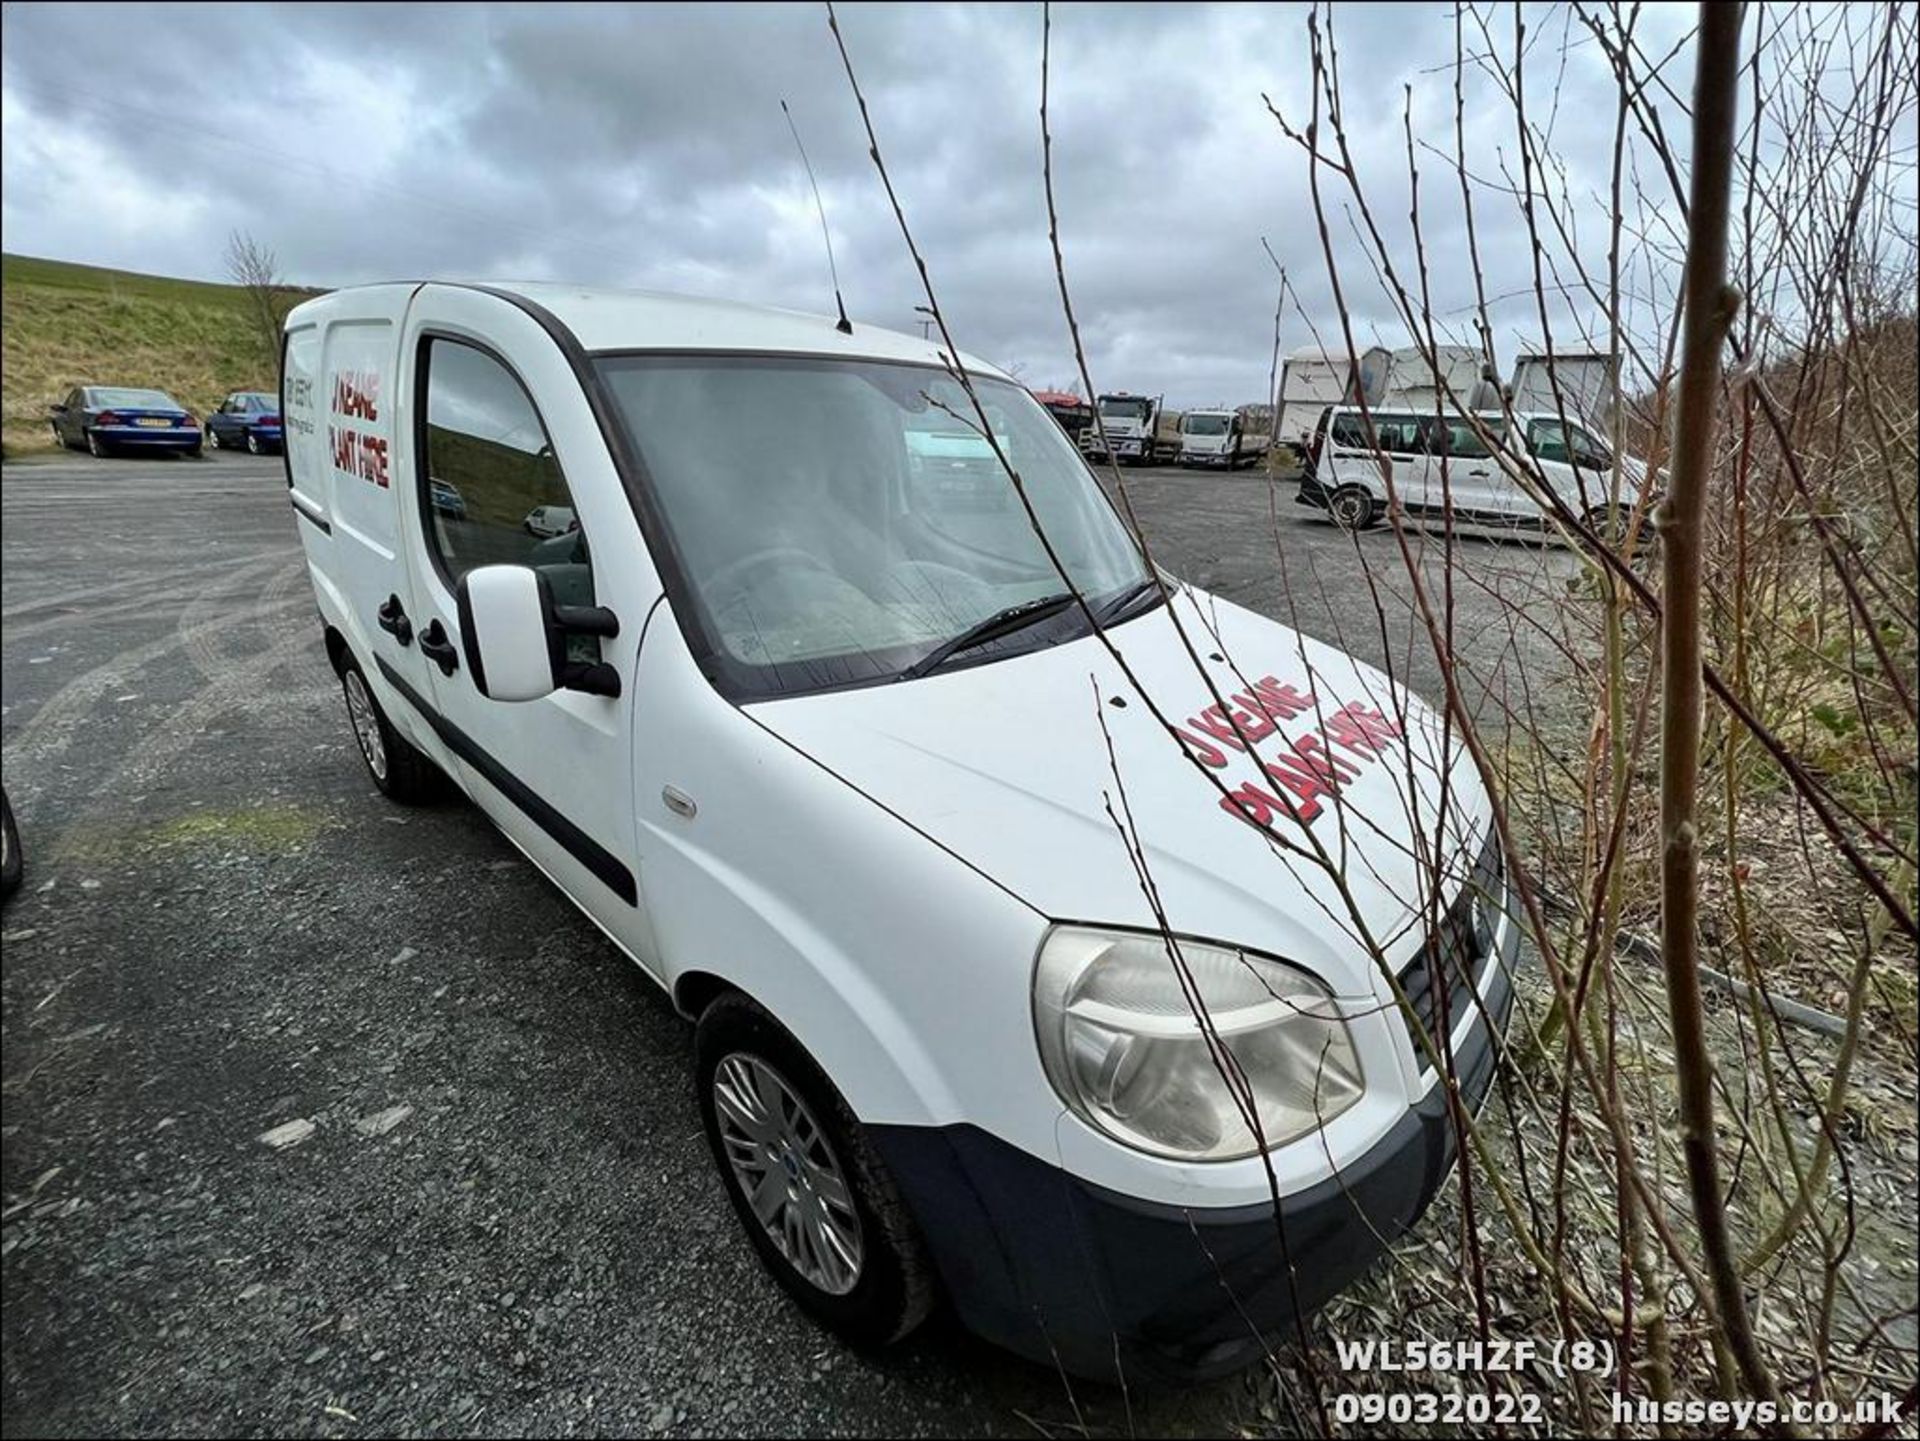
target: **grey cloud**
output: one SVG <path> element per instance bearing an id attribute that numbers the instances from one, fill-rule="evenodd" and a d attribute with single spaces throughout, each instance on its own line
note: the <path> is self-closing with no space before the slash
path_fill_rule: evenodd
<path id="1" fill-rule="evenodd" d="M 72 64 L 74 30 L 97 21 L 99 7 L 23 6 L 5 10 L 5 231 L 9 250 L 216 279 L 227 230 L 244 227 L 275 247 L 293 278 L 318 285 L 422 275 L 516 276 L 688 290 L 823 310 L 832 304 L 808 193 L 778 103 L 791 102 L 824 190 L 843 279 L 856 318 L 909 330 L 922 295 L 877 178 L 822 8 L 809 6 L 150 6 L 115 12 L 116 43 Z M 1267 235 L 1313 320 L 1330 335 L 1334 318 L 1301 156 L 1263 108 L 1264 90 L 1291 120 L 1307 115 L 1309 75 L 1303 7 L 1056 6 L 1052 92 L 1057 193 L 1074 299 L 1100 386 L 1164 392 L 1181 403 L 1252 400 L 1266 390 L 1276 278 L 1259 242 Z M 1043 384 L 1074 375 L 1047 242 L 1038 128 L 1040 13 L 1035 6 L 844 6 L 839 13 L 893 176 L 962 344 Z M 1416 139 L 1452 151 L 1452 9 L 1436 4 L 1345 7 L 1336 16 L 1351 141 L 1407 271 L 1404 86 L 1415 86 Z M 1567 48 L 1552 142 L 1576 194 L 1603 192 L 1611 142 L 1611 84 L 1592 46 Z M 1454 182 L 1435 156 L 1421 152 L 1434 312 L 1463 321 L 1474 294 Z M 1329 210 L 1359 339 L 1402 339 L 1336 204 Z M 1531 255 L 1510 204 L 1480 216 L 1488 292 L 1503 295 L 1530 283 Z M 1483 167 L 1513 154 L 1511 120 L 1476 79 L 1469 128 Z M 1283 343 L 1305 343 L 1307 323 L 1289 313 Z M 1561 61 L 1536 61 L 1543 90 Z"/>

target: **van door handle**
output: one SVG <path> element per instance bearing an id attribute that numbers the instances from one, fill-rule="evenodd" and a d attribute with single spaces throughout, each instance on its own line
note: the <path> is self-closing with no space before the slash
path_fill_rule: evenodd
<path id="1" fill-rule="evenodd" d="M 422 653 L 436 664 L 443 675 L 450 676 L 458 667 L 457 651 L 444 630 L 440 621 L 435 618 L 420 636 L 419 643 Z"/>
<path id="2" fill-rule="evenodd" d="M 405 614 L 397 594 L 392 594 L 377 610 L 376 619 L 380 628 L 393 635 L 402 647 L 410 645 L 413 637 L 411 623 Z"/>

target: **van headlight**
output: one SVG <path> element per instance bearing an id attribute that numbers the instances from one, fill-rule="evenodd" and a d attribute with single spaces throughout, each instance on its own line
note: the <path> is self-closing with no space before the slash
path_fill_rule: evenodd
<path id="1" fill-rule="evenodd" d="M 1056 1090 L 1078 1115 L 1105 1133 L 1142 1151 L 1185 1160 L 1220 1161 L 1255 1155 L 1261 1148 L 1242 1111 L 1250 1106 L 1269 1150 L 1316 1130 L 1352 1106 L 1362 1094 L 1362 1071 L 1351 1038 L 1328 990 L 1311 976 L 1282 962 L 1222 945 L 1179 940 L 1184 978 L 1160 935 L 1057 926 L 1042 945 L 1035 972 L 1034 1016 L 1043 1064 Z M 1210 1036 L 1197 1019 L 1188 986 L 1204 1005 Z"/>

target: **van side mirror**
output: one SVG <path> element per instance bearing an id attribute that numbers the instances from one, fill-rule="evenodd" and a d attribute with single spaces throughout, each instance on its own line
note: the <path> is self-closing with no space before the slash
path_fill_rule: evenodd
<path id="1" fill-rule="evenodd" d="M 566 606 L 555 602 L 548 577 L 525 565 L 502 564 L 477 567 L 464 573 L 457 585 L 458 618 L 469 673 L 482 696 L 507 703 L 539 699 L 560 688 L 611 697 L 620 695 L 619 673 L 605 663 L 570 661 L 567 656 L 567 637 L 576 634 L 611 638 L 619 634 L 618 620 L 611 611 L 599 606 Z"/>

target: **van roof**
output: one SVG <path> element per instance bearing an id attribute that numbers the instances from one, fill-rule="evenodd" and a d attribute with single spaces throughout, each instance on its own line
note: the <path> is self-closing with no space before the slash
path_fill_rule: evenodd
<path id="1" fill-rule="evenodd" d="M 763 352 L 896 361 L 941 366 L 944 347 L 936 340 L 903 334 L 856 321 L 851 336 L 837 331 L 834 317 L 733 301 L 697 298 L 658 292 L 612 290 L 546 282 L 486 282 L 491 289 L 510 293 L 545 308 L 570 330 L 587 351 L 639 350 Z M 998 368 L 963 351 L 960 357 L 968 372 L 1011 380 Z"/>

